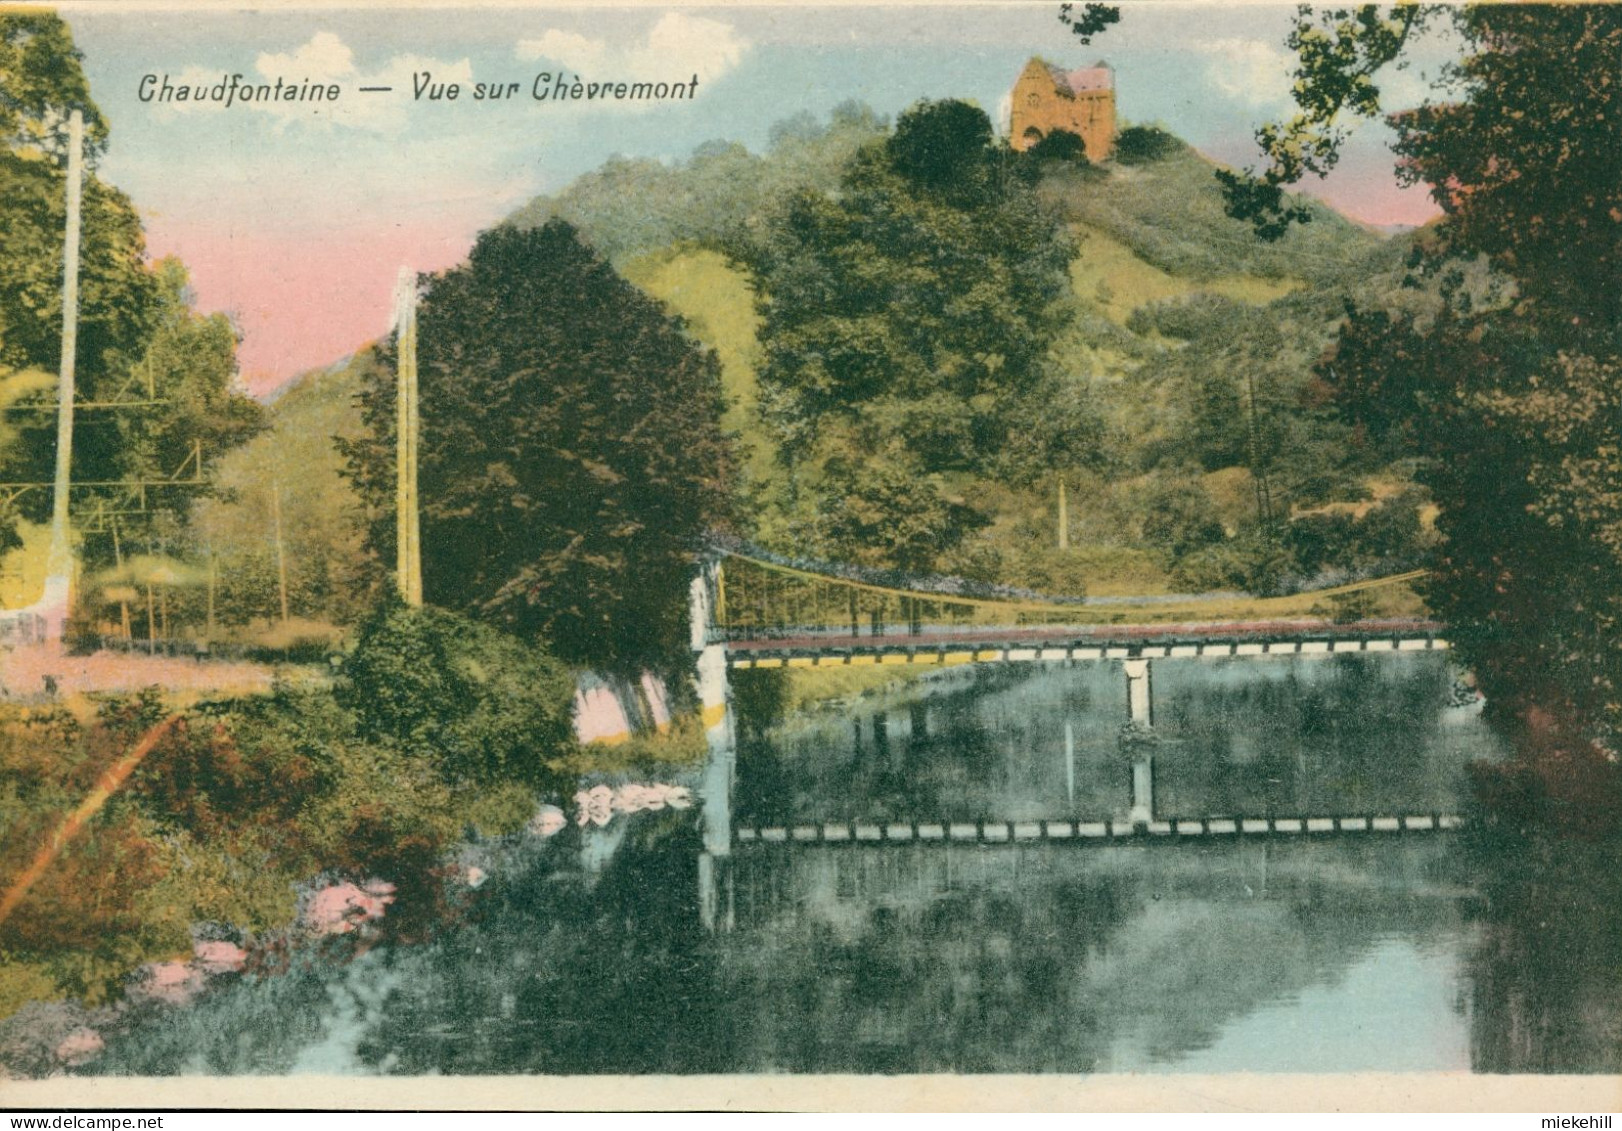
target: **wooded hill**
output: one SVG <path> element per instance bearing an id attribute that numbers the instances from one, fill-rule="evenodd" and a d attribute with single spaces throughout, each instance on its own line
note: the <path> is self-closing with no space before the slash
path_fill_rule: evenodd
<path id="1" fill-rule="evenodd" d="M 1425 553 L 1429 538 L 1426 499 L 1410 485 L 1407 465 L 1390 463 L 1337 418 L 1315 371 L 1348 304 L 1424 304 L 1423 294 L 1404 284 L 1409 236 L 1385 237 L 1314 203 L 1312 221 L 1270 245 L 1224 214 L 1212 163 L 1156 128 L 1126 130 L 1116 161 L 1100 166 L 1006 155 L 1000 168 L 1075 247 L 1051 306 L 1053 331 L 1035 366 L 1033 416 L 1065 422 L 1045 446 L 1008 442 L 985 459 L 903 458 L 891 469 L 878 451 L 849 471 L 828 447 L 785 462 L 783 422 L 762 406 L 763 314 L 772 295 L 754 264 L 794 198 L 849 199 L 849 171 L 896 136 L 891 126 L 862 106 L 845 105 L 824 124 L 802 115 L 778 126 L 765 153 L 712 142 L 677 164 L 616 158 L 555 195 L 535 199 L 509 218 L 519 228 L 565 218 L 633 284 L 664 303 L 719 360 L 728 403 L 723 423 L 739 447 L 739 534 L 782 552 L 964 575 L 1060 593 L 1274 592 L 1406 567 Z M 197 510 L 196 535 L 232 558 L 238 608 L 272 617 L 276 601 L 267 483 L 282 489 L 294 616 L 346 622 L 369 581 L 353 569 L 365 517 L 325 436 L 353 435 L 360 422 L 352 401 L 372 360 L 368 354 L 300 379 L 269 407 L 274 427 L 225 458 L 218 471 L 226 491 Z M 1056 548 L 1059 480 L 1067 486 L 1070 550 Z"/>
<path id="2" fill-rule="evenodd" d="M 1416 301 L 1403 286 L 1409 237 L 1387 238 L 1314 202 L 1311 222 L 1270 244 L 1224 213 L 1213 164 L 1173 137 L 1151 128 L 1125 131 L 1126 151 L 1102 168 L 1043 161 L 1034 191 L 1076 240 L 1062 322 L 1044 362 L 1083 419 L 1078 443 L 1057 458 L 987 475 L 947 470 L 937 476 L 947 501 L 969 501 L 990 523 L 940 555 L 933 568 L 1056 591 L 1105 593 L 1240 588 L 1268 590 L 1378 568 L 1385 557 L 1409 560 L 1423 551 L 1422 499 L 1407 493 L 1407 468 L 1387 466 L 1334 418 L 1312 373 L 1351 299 L 1367 306 Z M 857 107 L 844 107 L 822 128 L 801 118 L 779 130 L 763 156 L 715 144 L 675 167 L 618 161 L 553 197 L 536 199 L 513 216 L 517 224 L 564 216 L 615 259 L 624 273 L 687 320 L 690 332 L 719 352 L 731 401 L 727 422 L 744 448 L 750 534 L 775 549 L 805 551 L 817 469 L 798 468 L 792 490 L 774 431 L 759 411 L 760 323 L 744 246 L 770 224 L 774 204 L 798 186 L 834 195 L 843 163 L 889 136 L 889 126 Z M 1056 554 L 1057 482 L 1068 483 L 1071 554 Z M 824 540 L 816 551 L 834 556 L 853 548 Z M 1378 510 L 1366 531 L 1353 523 Z"/>

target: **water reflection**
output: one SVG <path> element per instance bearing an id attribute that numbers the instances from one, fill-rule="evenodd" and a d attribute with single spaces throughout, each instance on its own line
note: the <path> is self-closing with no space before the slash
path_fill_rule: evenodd
<path id="1" fill-rule="evenodd" d="M 1125 679 L 1118 662 L 1069 665 L 983 666 L 947 672 L 892 697 L 780 728 L 742 727 L 734 818 L 741 824 L 766 825 L 808 820 L 1125 818 L 1131 803 L 1131 760 L 1122 756 L 1121 731 L 1127 721 Z M 1167 660 L 1153 664 L 1155 808 L 1157 817 L 1448 812 L 1463 803 L 1465 764 L 1500 757 L 1500 746 L 1474 711 L 1447 706 L 1454 673 L 1437 655 L 1342 656 L 1216 661 Z M 738 685 L 775 678 L 773 672 L 738 672 Z"/>
<path id="2" fill-rule="evenodd" d="M 717 764 L 700 787 L 706 815 L 666 811 L 517 844 L 480 890 L 467 918 L 424 946 L 379 947 L 350 962 L 314 958 L 276 976 L 250 979 L 189 1009 L 150 1013 L 110 1046 L 90 1071 L 567 1073 L 626 1072 L 1617 1071 L 1622 1068 L 1622 892 L 1613 848 L 1538 841 L 1496 846 L 1467 834 L 1078 845 L 736 846 L 728 857 L 730 930 L 705 930 L 700 913 L 700 860 L 719 851 L 729 802 L 743 821 L 1110 817 L 1131 805 L 1130 768 L 1119 747 L 1127 707 L 1118 669 L 1096 666 L 968 669 L 817 719 L 771 724 L 772 688 L 741 683 L 738 765 Z M 1157 801 L 1162 815 L 1466 811 L 1465 764 L 1500 753 L 1476 712 L 1448 706 L 1451 675 L 1441 656 L 1156 665 Z"/>
<path id="3" fill-rule="evenodd" d="M 1332 988 L 1383 946 L 1396 958 L 1455 952 L 1470 933 L 1463 916 L 1472 896 L 1451 874 L 1446 845 L 1436 839 L 1389 848 L 1366 842 L 1105 847 L 925 847 L 741 854 L 737 865 L 739 931 L 749 936 L 723 948 L 729 983 L 751 1015 L 757 1066 L 792 1071 L 1137 1071 L 1199 1066 L 1191 1056 L 1219 1044 L 1229 1026 L 1264 1007 L 1299 1001 L 1307 990 Z M 1368 1036 L 1358 1061 L 1336 1069 L 1433 1070 L 1467 1068 L 1465 1018 L 1415 1018 L 1409 1008 L 1330 993 L 1337 1017 L 1306 1017 L 1286 1007 L 1273 1032 L 1272 1048 L 1287 1055 L 1296 1026 L 1323 1025 Z M 1453 1036 L 1414 1056 L 1412 1048 L 1375 1039 L 1385 1029 L 1437 1028 L 1439 1020 Z"/>
<path id="4" fill-rule="evenodd" d="M 1471 999 L 1477 1021 L 1472 1034 L 1474 1069 L 1494 1073 L 1612 1073 L 1622 1070 L 1622 881 L 1615 842 L 1566 841 L 1535 837 L 1469 845 L 1487 897 L 1476 937 L 1468 955 Z"/>

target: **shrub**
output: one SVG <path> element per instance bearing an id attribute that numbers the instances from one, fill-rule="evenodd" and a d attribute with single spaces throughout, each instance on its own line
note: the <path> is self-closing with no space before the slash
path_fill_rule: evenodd
<path id="1" fill-rule="evenodd" d="M 1295 560 L 1298 571 L 1305 577 L 1315 577 L 1328 567 L 1350 568 L 1355 556 L 1356 535 L 1352 515 L 1337 513 L 1306 514 L 1288 524 L 1286 543 Z"/>
<path id="2" fill-rule="evenodd" d="M 361 736 L 432 762 L 446 782 L 519 783 L 539 787 L 548 784 L 546 762 L 571 748 L 574 742 L 570 714 L 573 685 L 567 670 L 545 652 L 468 618 L 430 607 L 413 610 L 393 601 L 379 609 L 363 627 L 357 646 L 347 659 L 336 692 L 339 703 L 354 711 Z"/>
<path id="3" fill-rule="evenodd" d="M 1185 484 L 1163 484 L 1148 500 L 1142 526 L 1143 539 L 1177 559 L 1224 540 L 1225 532 L 1214 501 L 1199 485 Z"/>
<path id="4" fill-rule="evenodd" d="M 1249 530 L 1234 538 L 1196 551 L 1181 559 L 1173 570 L 1174 582 L 1188 591 L 1238 590 L 1265 596 L 1277 592 L 1292 563 L 1289 552 L 1259 530 Z"/>
<path id="5" fill-rule="evenodd" d="M 1117 138 L 1113 153 L 1114 160 L 1121 165 L 1144 165 L 1176 155 L 1187 148 L 1187 144 L 1169 132 L 1157 126 L 1132 126 L 1121 131 Z"/>
<path id="6" fill-rule="evenodd" d="M 1055 129 L 1042 137 L 1024 153 L 1028 161 L 1040 163 L 1057 162 L 1085 167 L 1089 164 L 1083 140 L 1075 133 L 1061 129 Z"/>

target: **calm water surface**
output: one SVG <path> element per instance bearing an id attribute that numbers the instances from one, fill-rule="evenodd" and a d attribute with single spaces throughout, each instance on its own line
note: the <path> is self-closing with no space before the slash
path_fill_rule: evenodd
<path id="1" fill-rule="evenodd" d="M 699 920 L 696 814 L 662 813 L 544 841 L 490 846 L 492 878 L 461 918 L 428 943 L 380 946 L 356 958 L 304 957 L 282 974 L 242 979 L 190 1008 L 154 1014 L 112 1044 L 95 1071 L 269 1073 L 1426 1071 L 1589 1072 L 1622 1070 L 1622 896 L 1614 860 L 1584 844 L 1493 845 L 1471 834 L 1118 844 L 808 846 L 740 845 L 730 860 L 730 930 L 706 931 Z M 1131 759 L 1120 749 L 1127 697 L 1119 664 L 961 668 L 882 698 L 785 722 L 773 716 L 780 687 L 763 673 L 739 673 L 740 746 L 729 816 L 740 828 L 807 821 L 1121 819 L 1132 803 Z M 1466 766 L 1504 756 L 1474 707 L 1450 706 L 1454 677 L 1443 655 L 1160 662 L 1153 667 L 1156 817 L 1469 812 Z"/>

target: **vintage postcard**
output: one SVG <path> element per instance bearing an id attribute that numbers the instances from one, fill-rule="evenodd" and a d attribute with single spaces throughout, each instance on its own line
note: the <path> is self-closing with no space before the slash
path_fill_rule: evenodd
<path id="1" fill-rule="evenodd" d="M 0 1101 L 10 1106 L 673 1108 L 1017 1107 L 1614 1110 L 1622 1095 L 1622 170 L 1622 7 L 1478 5 L 1043 3 L 0 5 Z"/>

